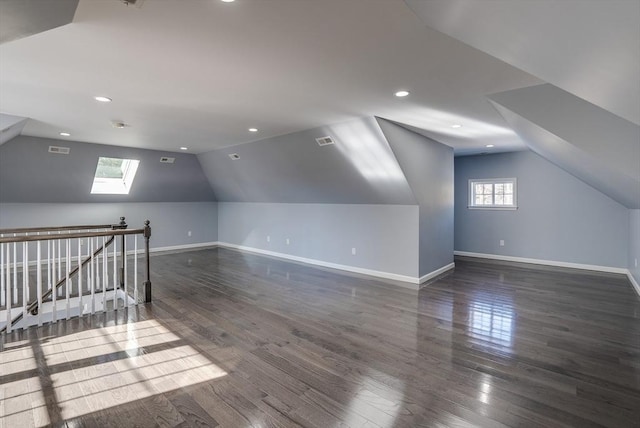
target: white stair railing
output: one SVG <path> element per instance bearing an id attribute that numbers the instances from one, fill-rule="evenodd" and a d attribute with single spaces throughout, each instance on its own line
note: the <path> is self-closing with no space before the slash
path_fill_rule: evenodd
<path id="1" fill-rule="evenodd" d="M 70 318 L 137 305 L 140 300 L 151 302 L 151 288 L 149 258 L 149 242 L 151 231 L 148 219 L 142 229 L 128 229 L 122 216 L 118 225 L 103 225 L 29 228 L 0 230 L 0 333 Z M 138 275 L 139 237 L 143 238 L 146 269 L 143 300 L 139 298 Z M 128 264 L 133 264 L 133 274 L 130 278 Z M 128 244 L 133 247 L 133 251 L 127 251 Z"/>

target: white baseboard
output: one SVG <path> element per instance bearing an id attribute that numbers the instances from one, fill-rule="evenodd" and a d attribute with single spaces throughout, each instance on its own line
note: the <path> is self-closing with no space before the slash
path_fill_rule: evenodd
<path id="1" fill-rule="evenodd" d="M 627 270 L 627 276 L 637 294 L 640 296 L 640 286 L 632 274 L 630 270 Z"/>
<path id="2" fill-rule="evenodd" d="M 192 249 L 196 249 L 210 247 L 215 247 L 219 245 L 219 241 L 214 241 L 210 242 L 196 243 L 170 246 L 150 248 L 150 253 L 162 252 L 169 251 L 175 251 Z M 132 254 L 129 250 L 127 254 Z"/>
<path id="3" fill-rule="evenodd" d="M 445 272 L 454 268 L 455 267 L 455 263 L 451 263 L 449 264 L 444 266 L 434 271 L 424 275 L 419 278 L 419 283 L 421 284 L 444 273 Z"/>
<path id="4" fill-rule="evenodd" d="M 217 244 L 222 247 L 283 259 L 324 267 L 382 278 L 397 281 L 396 285 L 415 290 L 419 289 L 421 283 L 436 276 L 450 269 L 455 265 L 452 263 L 426 275 L 421 278 L 368 269 L 352 266 L 333 263 L 315 259 L 306 258 L 284 253 L 282 253 L 245 246 L 223 242 Z"/>
<path id="5" fill-rule="evenodd" d="M 454 251 L 454 255 L 471 257 L 507 261 L 532 264 L 579 269 L 611 273 L 627 274 L 628 270 L 624 268 L 613 267 L 565 262 L 537 259 L 491 254 L 479 253 L 460 251 Z"/>

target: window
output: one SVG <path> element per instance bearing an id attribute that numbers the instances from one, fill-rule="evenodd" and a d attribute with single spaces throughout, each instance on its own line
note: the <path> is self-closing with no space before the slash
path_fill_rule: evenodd
<path id="1" fill-rule="evenodd" d="M 91 192 L 93 194 L 128 194 L 136 174 L 140 160 L 123 159 L 103 157 L 99 157 Z"/>
<path id="2" fill-rule="evenodd" d="M 469 208 L 509 209 L 517 209 L 516 188 L 516 178 L 508 178 L 506 179 L 475 179 L 469 180 Z"/>

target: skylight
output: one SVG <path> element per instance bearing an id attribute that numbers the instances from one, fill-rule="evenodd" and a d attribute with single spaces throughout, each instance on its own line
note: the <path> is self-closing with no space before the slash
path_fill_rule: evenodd
<path id="1" fill-rule="evenodd" d="M 93 194 L 128 194 L 134 180 L 139 164 L 139 160 L 112 158 L 104 157 L 99 157 L 91 192 Z"/>

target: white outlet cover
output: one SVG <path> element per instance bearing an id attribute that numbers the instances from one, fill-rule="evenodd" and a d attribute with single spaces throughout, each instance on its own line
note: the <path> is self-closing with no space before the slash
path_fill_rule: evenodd
<path id="1" fill-rule="evenodd" d="M 266 238 L 267 242 L 270 242 L 270 236 L 267 236 Z"/>
<path id="2" fill-rule="evenodd" d="M 356 249 L 354 246 L 351 251 L 352 255 L 356 255 Z"/>
<path id="3" fill-rule="evenodd" d="M 286 240 L 286 244 L 289 245 L 290 243 L 290 241 L 288 237 Z"/>

